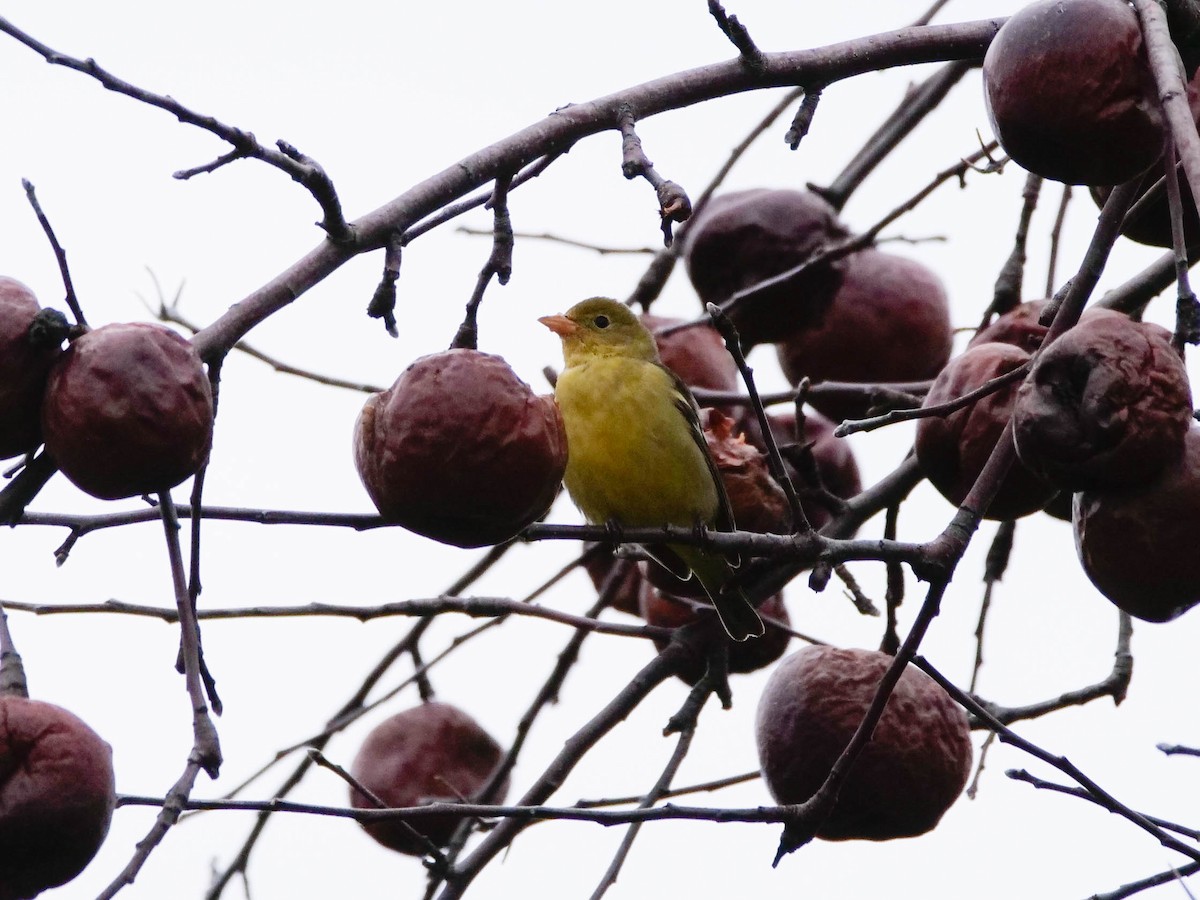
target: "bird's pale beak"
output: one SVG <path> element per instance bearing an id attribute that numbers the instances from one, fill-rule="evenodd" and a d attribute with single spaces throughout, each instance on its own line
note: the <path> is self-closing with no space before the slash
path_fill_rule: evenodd
<path id="1" fill-rule="evenodd" d="M 580 325 L 563 315 L 560 314 L 541 317 L 537 320 L 553 332 L 561 337 L 565 337 L 574 333 L 579 330 Z"/>

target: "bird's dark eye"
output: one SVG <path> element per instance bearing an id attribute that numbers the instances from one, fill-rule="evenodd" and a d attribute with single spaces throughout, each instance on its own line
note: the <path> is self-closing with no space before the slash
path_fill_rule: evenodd
<path id="1" fill-rule="evenodd" d="M 598 315 L 593 320 L 596 327 L 603 329 L 609 327 L 610 321 L 608 317 L 604 315 Z"/>

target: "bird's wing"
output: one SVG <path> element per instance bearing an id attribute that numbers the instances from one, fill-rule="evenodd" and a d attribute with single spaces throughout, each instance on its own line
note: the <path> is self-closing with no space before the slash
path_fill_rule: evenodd
<path id="1" fill-rule="evenodd" d="M 686 421 L 692 438 L 701 451 L 718 495 L 718 508 L 713 524 L 717 531 L 735 531 L 736 527 L 730 502 L 721 475 L 709 450 L 707 440 L 700 422 L 698 405 L 686 384 L 672 371 L 663 366 L 663 368 L 671 377 L 674 390 L 674 399 L 676 408 Z M 736 566 L 737 560 L 731 560 Z"/>

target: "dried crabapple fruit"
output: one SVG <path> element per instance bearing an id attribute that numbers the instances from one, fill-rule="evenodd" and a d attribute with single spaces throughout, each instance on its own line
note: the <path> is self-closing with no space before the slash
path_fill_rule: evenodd
<path id="1" fill-rule="evenodd" d="M 535 395 L 501 357 L 467 349 L 454 349 L 420 358 L 401 374 L 392 387 L 369 398 L 356 421 L 354 443 L 356 468 L 369 495 L 383 517 L 429 538 L 460 547 L 489 545 L 510 539 L 545 513 L 558 492 L 568 455 L 562 418 L 552 398 Z"/>
<path id="2" fill-rule="evenodd" d="M 1024 465 L 1060 489 L 1074 491 L 1089 488 L 1119 487 L 1148 481 L 1182 453 L 1184 437 L 1192 421 L 1191 394 L 1184 365 L 1172 346 L 1169 332 L 1156 325 L 1134 321 L 1112 310 L 1088 310 L 1078 323 L 1041 352 L 1019 390 L 1013 415 L 1016 448 Z"/>
<path id="3" fill-rule="evenodd" d="M 1170 248 L 1173 244 L 1169 202 L 1164 177 L 1163 161 L 1159 159 L 1141 178 L 1137 197 L 1125 215 L 1120 232 L 1133 241 L 1151 246 Z M 1186 177 L 1180 172 L 1178 177 L 1185 242 L 1189 246 L 1200 240 L 1200 218 Z M 1200 73 L 1196 73 L 1187 86 L 1187 96 L 1193 119 L 1200 118 Z M 1091 186 L 1089 191 L 1098 208 L 1103 206 L 1112 190 L 1111 186 Z"/>
<path id="4" fill-rule="evenodd" d="M 24 900 L 74 879 L 92 860 L 107 835 L 116 801 L 111 747 L 83 721 L 65 709 L 48 703 L 10 695 L 0 697 L 0 900 Z"/>
<path id="5" fill-rule="evenodd" d="M 1012 344 L 1032 354 L 1040 347 L 1049 328 L 1041 324 L 1039 319 L 1047 304 L 1048 300 L 1040 299 L 1022 303 L 998 316 L 987 325 L 977 331 L 968 343 L 968 347 L 984 343 L 1001 343 Z"/>
<path id="6" fill-rule="evenodd" d="M 1195 539 L 1200 530 L 1200 429 L 1193 427 L 1186 436 L 1184 454 L 1164 469 L 1154 481 L 1125 488 L 1078 492 L 1074 497 L 1074 529 L 1076 546 L 1082 567 L 1095 587 L 1119 608 L 1140 619 L 1152 622 L 1166 622 L 1179 616 L 1200 602 L 1200 553 L 1196 552 Z"/>
<path id="7" fill-rule="evenodd" d="M 663 334 L 661 329 L 680 324 L 685 320 L 644 314 L 639 318 L 654 335 L 661 361 L 688 386 L 723 391 L 734 391 L 738 385 L 738 370 L 721 337 L 714 327 L 707 325 L 695 325 L 685 329 Z"/>
<path id="8" fill-rule="evenodd" d="M 210 385 L 199 356 L 190 342 L 169 328 L 150 323 L 115 323 L 92 330 L 73 341 L 51 370 L 41 411 L 46 447 L 65 475 L 83 491 L 101 499 L 115 499 L 168 490 L 196 473 L 208 458 L 212 443 L 214 408 Z"/>
<path id="9" fill-rule="evenodd" d="M 370 732 L 357 753 L 350 770 L 355 780 L 392 808 L 417 806 L 433 802 L 502 802 L 510 787 L 506 776 L 489 797 L 479 796 L 504 755 L 500 746 L 474 719 L 456 707 L 442 702 L 427 702 L 399 713 L 383 721 Z M 392 819 L 363 823 L 364 830 L 381 845 L 402 853 L 421 856 L 429 852 L 424 838 L 438 847 L 446 846 L 463 817 L 449 814 L 406 819 Z M 374 809 L 379 807 L 355 787 L 350 788 L 350 804 L 359 809 Z"/>
<path id="10" fill-rule="evenodd" d="M 1020 382 L 1011 382 L 967 406 L 943 416 L 932 416 L 920 419 L 916 428 L 915 451 L 923 471 L 935 487 L 953 504 L 960 505 L 984 468 L 1011 417 Z M 924 402 L 926 408 L 954 400 L 1015 369 L 1029 361 L 1031 355 L 1013 344 L 986 343 L 975 345 L 951 361 L 935 381 Z M 1057 492 L 1056 488 L 1032 472 L 1018 460 L 1014 462 L 986 513 L 987 518 L 1004 520 L 1028 515 L 1043 508 Z"/>
<path id="11" fill-rule="evenodd" d="M 1162 118 L 1153 76 L 1149 70 L 1139 22 L 1131 6 L 1122 0 L 1041 0 L 1019 10 L 1005 22 L 989 46 L 983 62 L 984 93 L 988 114 L 1001 147 L 1022 167 L 1046 178 L 1071 184 L 1112 185 L 1123 183 L 1146 171 L 1162 154 Z"/>
<path id="12" fill-rule="evenodd" d="M 868 744 L 854 764 L 830 814 L 816 835 L 829 840 L 865 839 L 880 840 L 915 836 L 932 830 L 961 792 L 969 775 L 972 753 L 967 716 L 929 676 L 910 665 L 901 675 Z M 792 653 L 775 668 L 763 692 L 757 710 L 756 735 L 761 771 L 768 790 L 779 804 L 800 804 L 816 793 L 862 720 L 893 657 L 881 652 L 813 645 Z"/>
<path id="13" fill-rule="evenodd" d="M 19 281 L 0 275 L 0 460 L 31 452 L 42 442 L 41 407 L 46 382 L 50 368 L 61 352 L 60 344 L 52 341 L 35 341 L 29 330 L 42 309 L 32 291 Z"/>
<path id="14" fill-rule="evenodd" d="M 839 222 L 835 208 L 814 192 L 760 188 L 717 195 L 692 218 L 683 237 L 683 254 L 689 278 L 703 303 L 723 304 L 736 293 L 796 267 L 828 245 L 847 236 L 849 231 Z M 744 347 L 777 341 L 794 331 L 820 322 L 841 282 L 841 262 L 822 262 L 728 310 Z"/>
<path id="15" fill-rule="evenodd" d="M 792 385 L 807 377 L 815 382 L 834 381 L 881 383 L 932 379 L 944 366 L 951 355 L 953 332 L 950 321 L 948 300 L 941 280 L 930 269 L 915 261 L 868 248 L 847 258 L 843 281 L 822 324 L 795 332 L 777 345 L 778 360 Z M 814 396 L 807 402 L 835 422 L 868 414 L 867 401 L 854 398 Z"/>

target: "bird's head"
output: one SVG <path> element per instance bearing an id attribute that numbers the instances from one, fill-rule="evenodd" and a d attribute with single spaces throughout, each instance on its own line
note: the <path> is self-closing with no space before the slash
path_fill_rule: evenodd
<path id="1" fill-rule="evenodd" d="M 656 343 L 651 333 L 628 307 L 613 299 L 597 297 L 582 301 L 563 314 L 541 317 L 539 321 L 560 337 L 563 345 L 564 359 L 568 366 L 586 359 L 601 357 L 623 357 L 655 362 L 659 360 Z"/>

